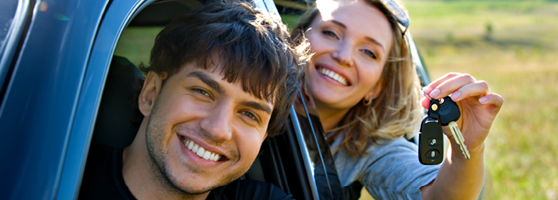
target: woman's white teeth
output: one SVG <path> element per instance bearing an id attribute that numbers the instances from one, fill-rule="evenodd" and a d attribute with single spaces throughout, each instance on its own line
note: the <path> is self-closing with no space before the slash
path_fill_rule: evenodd
<path id="1" fill-rule="evenodd" d="M 184 141 L 183 141 L 185 146 L 193 152 L 197 154 L 199 157 L 207 160 L 218 161 L 221 157 L 221 155 L 206 150 L 202 147 L 199 147 L 199 145 L 190 140 L 186 140 Z"/>
<path id="2" fill-rule="evenodd" d="M 322 68 L 318 70 L 321 74 L 328 76 L 330 78 L 331 78 L 344 85 L 347 86 L 347 81 L 343 77 L 336 73 L 330 70 L 323 68 Z"/>

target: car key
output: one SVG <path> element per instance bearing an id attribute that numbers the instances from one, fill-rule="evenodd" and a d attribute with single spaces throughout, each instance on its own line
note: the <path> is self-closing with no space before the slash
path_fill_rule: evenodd
<path id="1" fill-rule="evenodd" d="M 460 130 L 456 122 L 460 117 L 460 112 L 457 103 L 452 100 L 448 95 L 443 100 L 439 106 L 438 112 L 439 116 L 439 120 L 442 126 L 448 126 L 450 129 L 457 144 L 459 145 L 462 152 L 467 159 L 470 159 L 470 154 L 465 144 L 464 143 L 464 139 Z"/>
<path id="2" fill-rule="evenodd" d="M 443 157 L 444 147 L 443 142 L 444 142 L 442 129 L 439 120 L 439 115 L 437 111 L 439 106 L 439 100 L 431 100 L 428 113 L 424 119 L 421 124 L 419 142 L 419 161 L 423 164 L 428 165 L 432 165 L 439 164 L 443 161 L 444 155 Z"/>

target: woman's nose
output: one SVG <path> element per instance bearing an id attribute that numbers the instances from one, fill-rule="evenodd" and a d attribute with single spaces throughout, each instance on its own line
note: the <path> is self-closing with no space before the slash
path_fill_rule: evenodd
<path id="1" fill-rule="evenodd" d="M 352 50 L 349 48 L 347 44 L 341 44 L 332 54 L 333 59 L 337 61 L 340 64 L 344 66 L 350 67 L 353 66 Z"/>

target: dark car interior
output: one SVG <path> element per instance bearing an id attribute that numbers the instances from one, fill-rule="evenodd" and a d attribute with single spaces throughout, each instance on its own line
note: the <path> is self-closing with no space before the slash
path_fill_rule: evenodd
<path id="1" fill-rule="evenodd" d="M 115 54 L 112 59 L 99 109 L 92 139 L 92 143 L 106 145 L 118 148 L 126 147 L 133 141 L 143 117 L 139 111 L 137 104 L 137 100 L 144 77 L 137 67 L 138 63 L 147 63 L 149 52 L 134 52 L 130 53 L 125 51 L 119 56 L 119 49 L 135 49 L 128 47 L 122 47 L 129 44 L 121 41 L 131 41 L 137 51 L 139 45 L 148 46 L 142 49 L 150 49 L 154 38 L 154 34 L 145 34 L 153 38 L 148 38 L 144 36 L 127 38 L 126 31 L 121 37 Z M 296 138 L 296 129 L 301 129 L 294 125 L 301 124 L 308 124 L 302 127 L 311 128 L 313 123 L 302 115 L 298 115 L 300 119 L 295 118 L 291 115 L 289 126 L 286 132 L 273 138 L 267 138 L 263 143 L 258 157 L 251 168 L 241 179 L 252 179 L 272 183 L 297 199 L 314 199 L 315 194 L 319 191 L 321 197 L 329 199 L 335 196 L 339 197 L 340 186 L 335 169 L 331 167 L 325 167 L 324 163 L 328 163 L 332 166 L 333 162 L 324 162 L 323 155 L 314 156 L 314 166 L 321 169 L 315 176 L 320 176 L 318 187 L 318 191 L 313 190 L 311 176 L 308 172 L 308 166 L 304 162 L 304 151 L 301 147 L 300 140 Z M 127 30 L 140 31 L 144 28 L 146 31 L 159 30 L 176 17 L 202 5 L 204 1 L 188 0 L 183 1 L 172 0 L 168 1 L 159 1 L 146 7 L 129 23 Z M 328 174 L 337 180 L 329 180 Z M 320 148 L 316 143 L 312 145 L 306 145 Z M 128 57 L 134 58 L 132 62 Z M 335 189 L 332 185 L 339 188 Z"/>

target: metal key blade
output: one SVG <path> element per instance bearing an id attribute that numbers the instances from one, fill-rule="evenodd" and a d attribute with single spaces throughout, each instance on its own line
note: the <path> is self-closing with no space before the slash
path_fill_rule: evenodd
<path id="1" fill-rule="evenodd" d="M 454 121 L 453 121 L 448 124 L 448 125 L 453 134 L 453 136 L 455 140 L 459 145 L 462 152 L 467 159 L 470 159 L 470 154 L 465 144 L 464 143 L 464 139 L 462 134 L 456 122 Z"/>

